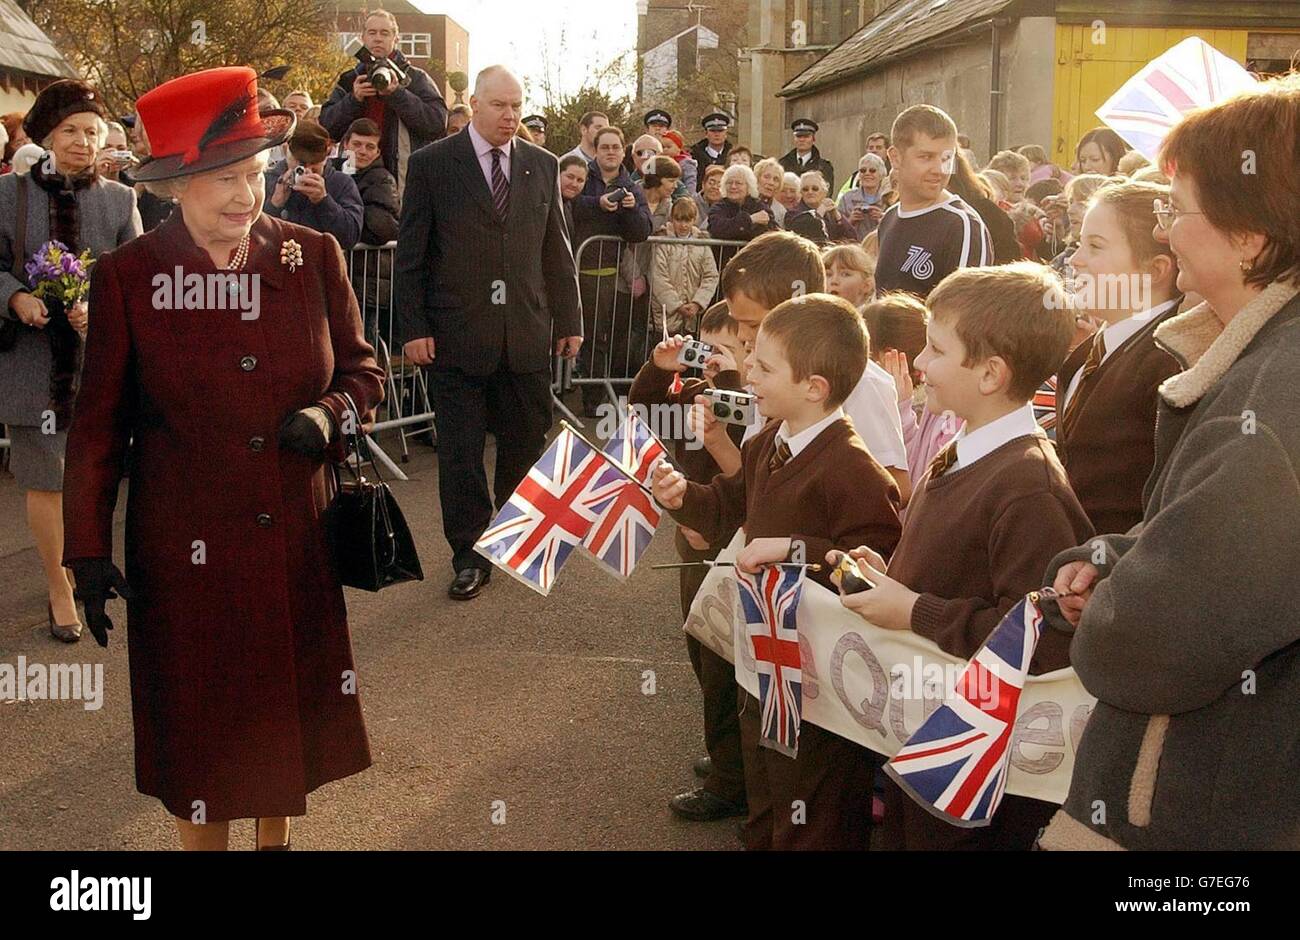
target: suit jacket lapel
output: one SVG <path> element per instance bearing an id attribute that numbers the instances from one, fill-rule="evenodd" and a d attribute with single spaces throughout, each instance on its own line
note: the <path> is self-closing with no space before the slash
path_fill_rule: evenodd
<path id="1" fill-rule="evenodd" d="M 507 209 L 507 222 L 512 221 L 519 204 L 525 201 L 524 191 L 531 179 L 533 169 L 530 163 L 525 166 L 525 149 L 520 146 L 520 142 L 517 138 L 512 144 L 510 186 L 509 201 Z"/>
<path id="2" fill-rule="evenodd" d="M 480 205 L 491 218 L 496 219 L 497 215 L 490 191 L 478 160 L 468 128 L 455 135 L 456 138 L 464 138 L 456 140 L 456 155 L 464 184 Z"/>

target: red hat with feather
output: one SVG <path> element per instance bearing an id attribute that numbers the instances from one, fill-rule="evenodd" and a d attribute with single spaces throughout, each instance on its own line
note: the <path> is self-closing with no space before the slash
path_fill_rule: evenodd
<path id="1" fill-rule="evenodd" d="M 130 173 L 132 181 L 147 182 L 195 174 L 236 163 L 259 152 L 283 144 L 292 132 L 296 118 L 291 111 L 279 109 L 261 113 L 258 106 L 257 72 L 247 67 L 220 67 L 189 74 L 164 83 L 137 99 L 137 113 L 148 138 L 152 157 Z"/>

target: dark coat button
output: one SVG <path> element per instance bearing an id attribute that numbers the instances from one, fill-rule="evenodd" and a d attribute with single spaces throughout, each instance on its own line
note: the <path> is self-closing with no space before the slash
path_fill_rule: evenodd
<path id="1" fill-rule="evenodd" d="M 261 453 L 263 451 L 265 444 L 265 438 L 258 436 L 254 436 L 249 441 L 249 446 L 252 451 Z"/>
<path id="2" fill-rule="evenodd" d="M 273 521 L 271 515 L 266 513 L 259 513 L 256 520 L 258 525 L 263 528 L 267 528 L 271 527 Z"/>
<path id="3" fill-rule="evenodd" d="M 240 359 L 240 367 L 243 371 L 250 372 L 257 366 L 257 358 L 251 355 L 247 355 Z"/>

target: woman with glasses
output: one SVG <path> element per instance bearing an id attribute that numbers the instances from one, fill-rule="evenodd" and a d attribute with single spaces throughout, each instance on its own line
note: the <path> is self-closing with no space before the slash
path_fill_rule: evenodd
<path id="1" fill-rule="evenodd" d="M 1300 722 L 1295 721 L 1300 692 L 1300 553 L 1300 233 L 1300 195 L 1294 179 L 1300 155 L 1300 76 L 1292 72 L 1188 116 L 1164 140 L 1158 163 L 1172 181 L 1169 198 L 1155 200 L 1155 221 L 1178 266 L 1177 288 L 1204 300 L 1155 328 L 1154 340 L 1182 370 L 1160 384 L 1155 429 L 1155 465 L 1145 485 L 1143 519 L 1126 532 L 1104 535 L 1055 558 L 1045 577 L 1063 597 L 1046 612 L 1052 627 L 1072 632 L 1071 660 L 1085 687 L 1099 700 L 1080 739 L 1068 799 L 1039 841 L 1043 849 L 1279 849 L 1300 847 Z"/>

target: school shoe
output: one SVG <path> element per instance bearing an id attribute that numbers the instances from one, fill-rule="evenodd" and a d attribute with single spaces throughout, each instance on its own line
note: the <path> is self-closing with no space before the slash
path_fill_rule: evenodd
<path id="1" fill-rule="evenodd" d="M 719 797 L 702 787 L 700 787 L 677 795 L 670 800 L 669 807 L 678 817 L 692 821 L 714 821 L 739 816 L 747 815 L 748 810 L 746 805 L 733 803 Z"/>
<path id="2" fill-rule="evenodd" d="M 707 779 L 712 773 L 712 767 L 711 756 L 706 756 L 696 759 L 693 764 L 693 771 L 696 776 L 701 779 Z"/>

